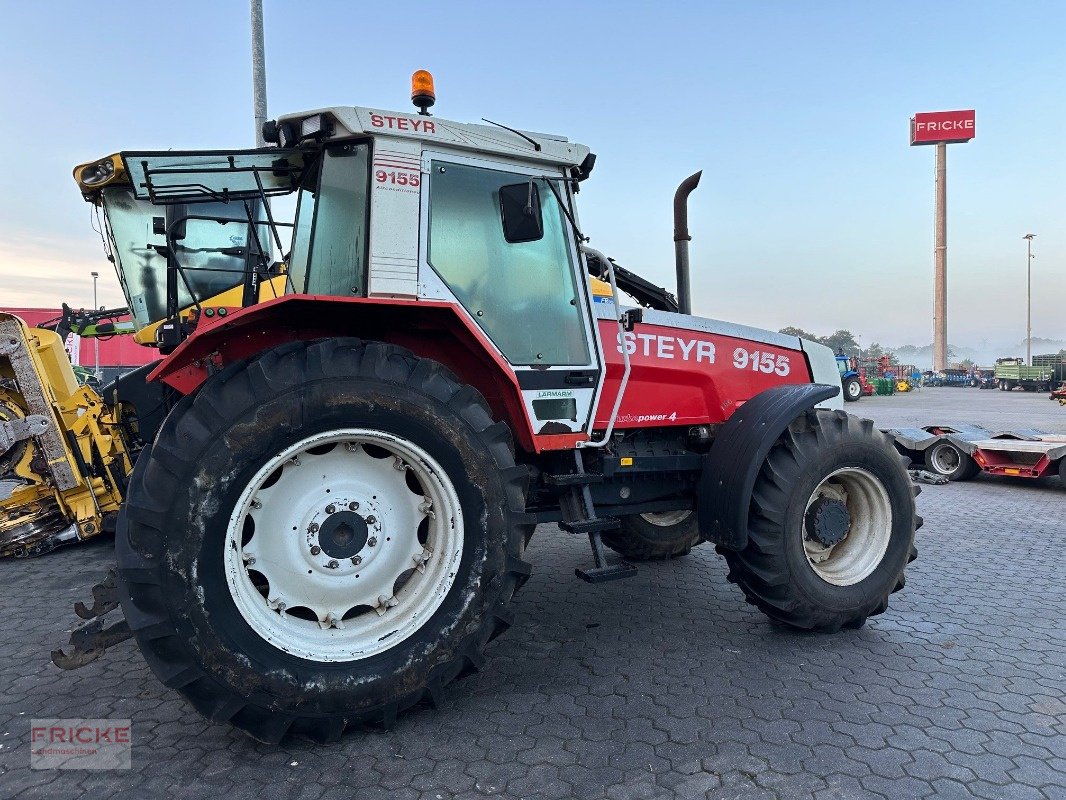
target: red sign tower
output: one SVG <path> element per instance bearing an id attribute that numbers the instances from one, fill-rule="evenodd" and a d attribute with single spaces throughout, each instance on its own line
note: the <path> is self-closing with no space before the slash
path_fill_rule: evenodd
<path id="1" fill-rule="evenodd" d="M 947 365 L 947 323 L 946 272 L 947 266 L 946 247 L 946 144 L 951 143 L 967 142 L 975 136 L 975 110 L 969 110 L 917 113 L 910 121 L 910 145 L 936 145 L 935 200 L 934 311 L 933 370 L 944 370 Z"/>

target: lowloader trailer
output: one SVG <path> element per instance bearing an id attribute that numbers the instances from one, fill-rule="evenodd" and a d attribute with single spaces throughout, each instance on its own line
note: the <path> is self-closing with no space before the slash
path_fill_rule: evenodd
<path id="1" fill-rule="evenodd" d="M 903 428 L 886 430 L 900 452 L 916 463 L 924 463 L 928 471 L 952 481 L 970 480 L 982 472 L 992 475 L 1027 478 L 1039 478 L 1058 475 L 1066 488 L 1066 435 L 1057 435 L 1033 429 L 1021 429 L 993 432 L 976 425 L 962 426 L 932 425 L 922 428 Z"/>

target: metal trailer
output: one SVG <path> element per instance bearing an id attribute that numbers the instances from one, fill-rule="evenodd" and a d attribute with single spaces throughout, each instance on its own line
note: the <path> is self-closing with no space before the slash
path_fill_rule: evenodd
<path id="1" fill-rule="evenodd" d="M 1066 486 L 1066 435 L 1057 435 L 1034 429 L 1020 429 L 995 433 L 976 425 L 962 426 L 943 426 L 932 425 L 919 428 L 888 429 L 883 431 L 892 438 L 897 449 L 916 463 L 924 463 L 929 471 L 953 481 L 970 480 L 982 471 L 989 474 L 1029 478 L 1039 478 L 1058 474 Z"/>
<path id="2" fill-rule="evenodd" d="M 1040 367 L 1052 370 L 1052 378 L 1056 385 L 1066 382 L 1066 349 L 1057 353 L 1037 355 L 1033 355 L 1032 362 L 1034 367 Z"/>
<path id="3" fill-rule="evenodd" d="M 965 440 L 951 434 L 947 435 L 947 440 L 976 464 L 980 470 L 989 474 L 1028 478 L 1039 478 L 1058 474 L 1066 486 L 1066 435 L 1055 435 L 1030 429 L 998 433 L 981 440 Z"/>
<path id="4" fill-rule="evenodd" d="M 933 473 L 953 481 L 964 480 L 974 477 L 980 470 L 971 459 L 964 458 L 964 452 L 946 438 L 953 435 L 961 441 L 980 441 L 992 436 L 991 432 L 981 426 L 975 425 L 933 425 L 922 427 L 887 429 L 883 432 L 891 437 L 897 450 L 917 464 L 923 464 Z"/>
<path id="5" fill-rule="evenodd" d="M 1024 391 L 1050 391 L 1054 378 L 1054 371 L 1051 367 L 1033 366 L 1026 366 L 1021 358 L 1012 358 L 1008 359 L 996 359 L 995 374 L 1000 389 L 1008 392 L 1020 386 Z"/>

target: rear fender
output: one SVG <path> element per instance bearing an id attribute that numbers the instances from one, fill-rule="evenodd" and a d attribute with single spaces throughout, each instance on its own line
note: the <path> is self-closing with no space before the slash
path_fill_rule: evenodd
<path id="1" fill-rule="evenodd" d="M 224 315 L 201 319 L 195 331 L 155 368 L 147 380 L 160 381 L 183 394 L 193 393 L 212 374 L 227 365 L 290 341 L 346 336 L 395 344 L 446 365 L 463 382 L 472 385 L 485 397 L 495 418 L 507 422 L 518 446 L 530 452 L 573 447 L 576 435 L 567 437 L 535 436 L 524 406 L 515 373 L 477 327 L 467 321 L 452 304 L 436 301 L 385 298 L 346 298 L 305 295 L 289 295 L 242 309 L 228 309 Z"/>
<path id="2" fill-rule="evenodd" d="M 780 385 L 763 391 L 746 402 L 722 425 L 706 458 L 698 489 L 697 510 L 700 533 L 707 540 L 738 551 L 747 545 L 748 534 L 748 515 L 751 496 L 761 467 L 774 443 L 798 415 L 820 403 L 839 394 L 841 387 L 821 384 Z"/>

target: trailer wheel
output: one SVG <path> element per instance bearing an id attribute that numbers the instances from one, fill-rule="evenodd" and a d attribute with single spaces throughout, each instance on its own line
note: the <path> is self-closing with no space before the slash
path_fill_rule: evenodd
<path id="1" fill-rule="evenodd" d="M 1066 457 L 1063 457 L 1060 461 L 1058 467 L 1058 472 L 1062 486 L 1062 488 L 1066 489 Z"/>
<path id="2" fill-rule="evenodd" d="M 523 507 L 528 471 L 515 465 L 509 428 L 492 420 L 483 398 L 440 365 L 395 346 L 344 338 L 287 344 L 225 369 L 176 406 L 134 470 L 116 541 L 123 593 L 121 606 L 155 675 L 213 721 L 227 721 L 263 742 L 278 742 L 289 732 L 324 742 L 338 738 L 350 724 L 391 723 L 397 714 L 421 701 L 436 703 L 444 685 L 483 664 L 485 644 L 509 625 L 508 601 L 530 572 L 522 553 L 532 521 Z"/>
<path id="3" fill-rule="evenodd" d="M 980 466 L 970 455 L 959 450 L 955 445 L 948 441 L 940 440 L 925 450 L 924 457 L 926 466 L 935 473 L 943 476 L 954 482 L 970 480 L 980 473 Z"/>
<path id="4" fill-rule="evenodd" d="M 859 400 L 862 394 L 862 388 L 860 380 L 856 377 L 850 377 L 845 380 L 843 386 L 843 392 L 845 401 L 852 402 Z"/>
<path id="5" fill-rule="evenodd" d="M 919 491 L 909 480 L 901 458 L 885 435 L 871 424 L 840 411 L 811 410 L 797 418 L 780 437 L 763 464 L 752 495 L 747 545 L 740 551 L 723 550 L 730 568 L 729 579 L 740 586 L 748 600 L 771 618 L 797 629 L 831 631 L 862 626 L 868 617 L 886 610 L 890 594 L 904 586 L 904 568 L 916 555 L 914 535 L 922 520 L 915 513 L 914 495 Z"/>
<path id="6" fill-rule="evenodd" d="M 620 518 L 620 528 L 602 533 L 602 543 L 629 560 L 641 561 L 664 560 L 686 555 L 701 541 L 695 512 L 690 509 L 664 512 L 631 515 Z"/>

